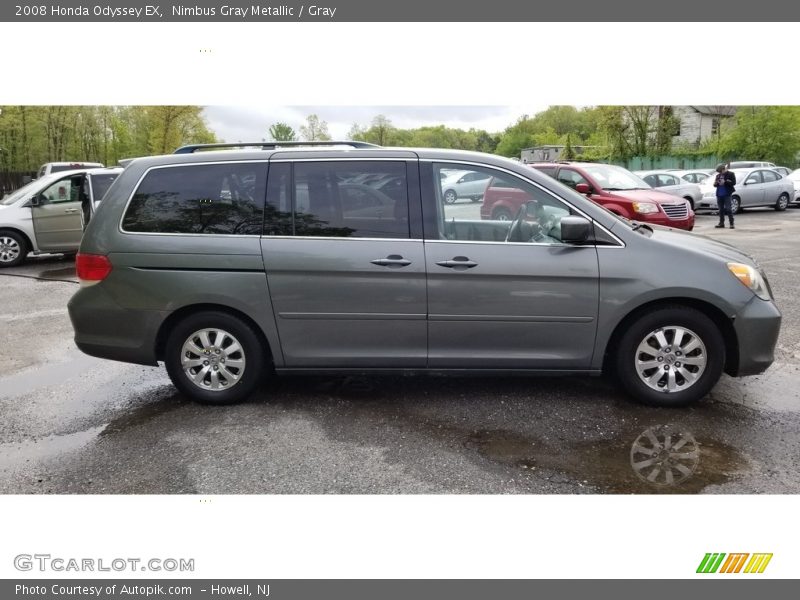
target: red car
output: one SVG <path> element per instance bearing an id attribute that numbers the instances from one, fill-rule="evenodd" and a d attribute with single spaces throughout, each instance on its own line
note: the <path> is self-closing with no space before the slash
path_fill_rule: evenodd
<path id="1" fill-rule="evenodd" d="M 693 230 L 695 217 L 690 205 L 685 199 L 653 189 L 640 178 L 624 168 L 607 164 L 562 162 L 556 163 L 536 163 L 528 165 L 571 187 L 612 212 L 628 219 L 687 230 Z M 481 210 L 481 218 L 486 219 L 502 220 L 513 218 L 527 197 L 521 190 L 503 185 L 501 181 L 494 179 L 488 184 Z"/>

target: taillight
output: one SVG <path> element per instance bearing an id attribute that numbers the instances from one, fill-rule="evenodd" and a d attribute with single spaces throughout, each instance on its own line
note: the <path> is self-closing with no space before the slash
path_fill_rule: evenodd
<path id="1" fill-rule="evenodd" d="M 111 263 L 107 256 L 101 255 L 78 253 L 76 257 L 76 270 L 78 278 L 83 282 L 95 283 L 101 281 L 107 277 L 113 268 Z"/>

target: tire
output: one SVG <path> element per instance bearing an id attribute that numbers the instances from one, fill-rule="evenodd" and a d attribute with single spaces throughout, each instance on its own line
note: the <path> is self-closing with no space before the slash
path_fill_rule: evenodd
<path id="1" fill-rule="evenodd" d="M 456 193 L 454 190 L 450 189 L 445 191 L 443 198 L 444 204 L 454 204 L 458 198 Z"/>
<path id="2" fill-rule="evenodd" d="M 27 240 L 20 234 L 14 231 L 0 231 L 0 268 L 12 267 L 21 264 L 25 259 L 30 250 Z"/>
<path id="3" fill-rule="evenodd" d="M 185 395 L 201 403 L 219 405 L 228 405 L 242 401 L 251 395 L 262 381 L 268 354 L 261 340 L 252 327 L 237 317 L 220 311 L 203 311 L 188 316 L 175 325 L 170 332 L 165 345 L 165 365 L 173 384 Z M 190 372 L 198 376 L 198 383 L 190 380 Z M 232 347 L 237 343 L 241 350 Z M 231 366 L 235 360 L 237 365 Z"/>
<path id="4" fill-rule="evenodd" d="M 513 216 L 509 210 L 503 207 L 499 207 L 492 212 L 492 220 L 509 221 L 513 220 Z"/>
<path id="5" fill-rule="evenodd" d="M 471 202 L 474 203 L 478 203 L 482 201 L 483 197 L 481 196 L 475 196 L 471 198 Z"/>
<path id="6" fill-rule="evenodd" d="M 742 210 L 740 199 L 738 196 L 732 196 L 731 201 L 731 214 L 741 214 Z"/>
<path id="7" fill-rule="evenodd" d="M 719 380 L 725 364 L 725 346 L 722 334 L 711 318 L 696 309 L 684 306 L 669 306 L 653 310 L 642 315 L 626 329 L 619 342 L 614 359 L 615 369 L 620 383 L 627 393 L 639 402 L 653 406 L 668 407 L 683 406 L 699 400 L 705 396 Z M 679 347 L 673 346 L 680 329 Z"/>
<path id="8" fill-rule="evenodd" d="M 776 211 L 780 212 L 785 211 L 789 203 L 789 197 L 787 193 L 783 193 L 778 199 L 774 207 Z"/>
<path id="9" fill-rule="evenodd" d="M 693 211 L 695 207 L 695 204 L 693 198 L 686 196 L 685 199 L 686 200 L 689 202 L 690 206 L 690 207 Z"/>

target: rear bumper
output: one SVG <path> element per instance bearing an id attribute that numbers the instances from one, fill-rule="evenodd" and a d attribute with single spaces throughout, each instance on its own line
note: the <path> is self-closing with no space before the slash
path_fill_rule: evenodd
<path id="1" fill-rule="evenodd" d="M 75 343 L 80 350 L 89 355 L 101 358 L 147 365 L 157 365 L 156 350 L 156 339 L 157 333 L 167 314 L 159 311 L 145 310 L 133 310 L 122 307 L 103 289 L 102 284 L 82 288 L 69 300 L 68 311 L 75 334 Z"/>
<path id="2" fill-rule="evenodd" d="M 734 327 L 738 341 L 739 358 L 737 370 L 733 375 L 740 376 L 755 375 L 763 372 L 774 362 L 774 350 L 776 346 L 781 324 L 781 313 L 773 302 L 754 297 L 736 317 L 734 321 Z"/>

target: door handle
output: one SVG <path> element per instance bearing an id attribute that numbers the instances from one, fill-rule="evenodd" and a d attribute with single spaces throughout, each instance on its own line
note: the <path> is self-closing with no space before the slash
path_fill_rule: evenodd
<path id="1" fill-rule="evenodd" d="M 373 264 L 380 266 L 385 266 L 391 268 L 401 268 L 410 265 L 412 261 L 405 259 L 399 255 L 390 255 L 384 258 L 369 261 Z"/>
<path id="2" fill-rule="evenodd" d="M 65 209 L 64 212 L 67 213 L 78 213 L 79 211 L 79 209 L 73 208 L 69 209 Z"/>
<path id="3" fill-rule="evenodd" d="M 447 268 L 451 268 L 457 270 L 464 270 L 475 267 L 479 264 L 463 256 L 457 256 L 450 260 L 439 261 L 435 263 L 438 265 Z"/>

